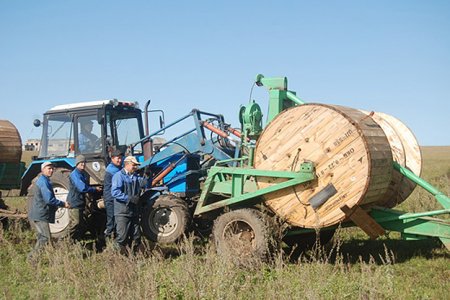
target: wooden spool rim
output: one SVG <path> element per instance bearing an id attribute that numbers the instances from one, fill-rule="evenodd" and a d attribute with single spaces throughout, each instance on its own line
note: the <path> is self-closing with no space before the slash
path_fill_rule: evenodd
<path id="1" fill-rule="evenodd" d="M 409 169 L 415 174 L 420 177 L 422 175 L 423 167 L 423 158 L 420 146 L 416 136 L 412 130 L 402 121 L 398 118 L 392 115 L 386 113 L 380 112 L 374 112 L 387 121 L 398 135 L 401 141 L 404 148 L 405 154 L 405 166 Z M 407 163 L 408 156 L 411 156 L 411 152 L 405 146 L 405 140 L 411 141 L 412 140 L 418 149 L 419 159 L 420 163 L 419 166 L 419 170 L 411 170 Z M 398 126 L 406 128 L 406 133 L 404 134 L 398 131 L 402 130 Z M 392 124 L 389 120 L 390 118 L 398 124 Z M 408 134 L 411 139 L 408 139 Z"/>
<path id="2" fill-rule="evenodd" d="M 8 120 L 1 119 L 0 122 L 0 134 L 2 141 L 0 147 L 2 151 L 4 151 L 0 157 L 0 163 L 16 163 L 20 161 L 22 154 L 22 142 L 20 134 L 18 130 L 13 123 Z"/>
<path id="3" fill-rule="evenodd" d="M 262 147 L 261 142 L 265 134 L 271 130 L 271 128 L 276 120 L 291 112 L 291 110 L 299 109 L 299 107 L 310 106 L 318 106 L 323 107 L 326 109 L 330 109 L 344 118 L 352 127 L 356 129 L 355 135 L 364 142 L 360 144 L 365 148 L 363 153 L 366 152 L 367 162 L 367 174 L 369 177 L 366 181 L 361 189 L 360 195 L 366 195 L 368 193 L 372 179 L 370 176 L 373 170 L 372 161 L 372 154 L 369 150 L 369 144 L 363 130 L 361 128 L 360 124 L 350 117 L 346 112 L 339 109 L 342 106 L 334 106 L 318 103 L 309 103 L 304 105 L 288 108 L 275 117 L 265 128 L 256 143 L 255 152 L 258 153 L 258 148 Z M 347 217 L 344 213 L 339 212 L 336 218 L 325 222 L 322 226 L 329 226 L 345 220 Z M 355 109 L 352 108 L 342 107 L 343 110 L 351 109 L 358 113 L 360 113 L 362 118 L 359 121 L 369 118 L 374 122 L 369 116 L 366 116 Z M 315 228 L 318 226 L 311 226 L 307 224 L 293 224 L 296 226 L 307 228 Z M 365 197 L 361 196 L 353 206 L 358 205 Z M 255 159 L 255 168 L 258 169 L 258 159 Z M 257 184 L 260 189 L 261 187 L 261 182 L 260 184 L 257 177 L 256 179 Z M 263 196 L 266 201 L 270 201 L 271 200 Z M 272 137 L 276 135 L 276 133 L 272 133 Z M 274 208 L 273 210 L 276 214 L 278 213 Z M 265 204 L 270 207 L 272 205 Z M 285 169 L 277 169 L 280 170 L 287 170 Z M 344 201 L 342 205 L 346 204 Z"/>

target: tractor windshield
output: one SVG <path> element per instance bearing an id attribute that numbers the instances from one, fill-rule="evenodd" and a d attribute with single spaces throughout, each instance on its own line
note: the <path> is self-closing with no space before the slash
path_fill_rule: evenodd
<path id="1" fill-rule="evenodd" d="M 56 114 L 52 115 L 46 115 L 44 118 L 44 122 L 43 133 L 40 152 L 38 157 L 49 157 L 68 156 L 71 146 L 73 143 L 73 129 L 71 117 L 67 114 Z"/>
<path id="2" fill-rule="evenodd" d="M 118 148 L 125 152 L 127 146 L 138 141 L 142 138 L 142 128 L 140 112 L 135 110 L 129 111 L 116 111 L 110 111 L 107 115 L 109 125 L 107 129 L 107 140 Z M 137 154 L 142 153 L 142 148 L 140 144 L 134 148 L 134 153 Z"/>

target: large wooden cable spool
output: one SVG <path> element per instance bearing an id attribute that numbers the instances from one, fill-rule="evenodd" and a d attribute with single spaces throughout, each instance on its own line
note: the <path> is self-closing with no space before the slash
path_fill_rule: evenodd
<path id="1" fill-rule="evenodd" d="M 20 162 L 22 153 L 22 147 L 21 138 L 19 133 L 15 126 L 10 122 L 6 120 L 0 120 L 0 163 L 15 163 Z"/>
<path id="2" fill-rule="evenodd" d="M 398 119 L 390 115 L 379 112 L 369 112 L 360 110 L 364 113 L 372 118 L 384 131 L 388 139 L 393 157 L 393 160 L 412 171 L 416 176 L 421 176 L 422 164 L 422 158 L 420 148 L 416 138 L 410 129 Z M 394 207 L 406 200 L 416 187 L 416 184 L 403 175 L 398 171 L 394 169 L 391 183 L 383 201 L 382 206 L 390 208 Z"/>
<path id="3" fill-rule="evenodd" d="M 266 205 L 291 225 L 309 228 L 319 228 L 333 225 L 347 218 L 340 208 L 345 205 L 351 208 L 358 206 L 366 208 L 379 203 L 388 190 L 392 175 L 392 155 L 389 143 L 383 130 L 373 119 L 358 110 L 346 107 L 317 104 L 307 104 L 288 109 L 277 116 L 265 129 L 258 140 L 255 151 L 255 168 L 265 170 L 298 171 L 302 161 L 312 161 L 316 169 L 317 180 L 311 183 L 299 185 L 264 195 Z M 283 180 L 258 176 L 257 183 L 259 188 L 264 188 Z M 313 205 L 310 201 L 320 192 L 328 194 L 320 205 Z"/>

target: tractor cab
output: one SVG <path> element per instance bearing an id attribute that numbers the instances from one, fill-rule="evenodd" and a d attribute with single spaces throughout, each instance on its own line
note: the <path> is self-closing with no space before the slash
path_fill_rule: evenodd
<path id="1" fill-rule="evenodd" d="M 127 145 L 140 140 L 143 136 L 141 110 L 138 108 L 136 103 L 128 102 L 120 102 L 116 100 L 101 101 L 55 106 L 44 115 L 43 126 L 43 133 L 41 143 L 41 147 L 38 158 L 73 157 L 79 154 L 83 154 L 87 157 L 99 157 L 103 158 L 108 156 L 108 152 L 114 147 L 126 151 Z M 135 154 L 142 154 L 142 148 L 138 145 L 134 148 Z"/>
<path id="2" fill-rule="evenodd" d="M 93 184 L 101 184 L 103 180 L 105 169 L 109 161 L 109 153 L 114 149 L 120 149 L 125 153 L 130 151 L 141 160 L 143 159 L 143 149 L 141 143 L 135 143 L 144 137 L 142 118 L 142 113 L 136 102 L 119 101 L 115 99 L 89 102 L 84 102 L 55 106 L 44 114 L 43 121 L 35 120 L 34 126 L 42 126 L 41 148 L 38 155 L 27 170 L 22 178 L 22 193 L 26 193 L 26 188 L 30 185 L 32 180 L 40 171 L 40 165 L 45 160 L 51 160 L 57 167 L 72 170 L 75 166 L 75 156 L 82 154 L 87 158 L 88 163 L 86 169 L 90 176 Z M 128 147 L 133 143 L 133 148 Z"/>

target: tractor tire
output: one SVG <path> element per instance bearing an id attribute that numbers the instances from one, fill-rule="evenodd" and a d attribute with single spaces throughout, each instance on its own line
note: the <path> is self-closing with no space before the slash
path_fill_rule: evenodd
<path id="1" fill-rule="evenodd" d="M 265 261 L 269 257 L 273 239 L 271 232 L 273 231 L 264 215 L 259 210 L 248 208 L 227 212 L 221 215 L 216 220 L 212 232 L 217 251 L 219 255 L 227 256 L 239 264 L 243 263 L 250 262 L 254 259 L 259 259 Z"/>
<path id="2" fill-rule="evenodd" d="M 56 199 L 60 200 L 65 202 L 68 194 L 69 188 L 69 177 L 71 170 L 59 168 L 54 171 L 51 180 Z M 69 219 L 69 212 L 67 208 L 59 207 L 56 212 L 55 217 L 55 223 L 50 224 L 50 230 L 52 238 L 60 238 L 64 237 L 68 235 Z M 38 177 L 38 176 L 33 179 L 32 183 L 28 189 L 27 202 L 27 206 L 29 212 L 33 202 L 33 195 L 35 183 Z M 31 227 L 34 228 L 34 223 L 30 222 Z"/>
<path id="3" fill-rule="evenodd" d="M 190 225 L 192 217 L 189 212 L 187 204 L 184 200 L 172 195 L 160 195 L 152 205 L 145 210 L 141 222 L 144 235 L 150 240 L 162 244 L 166 244 L 176 242 L 182 238 Z"/>

